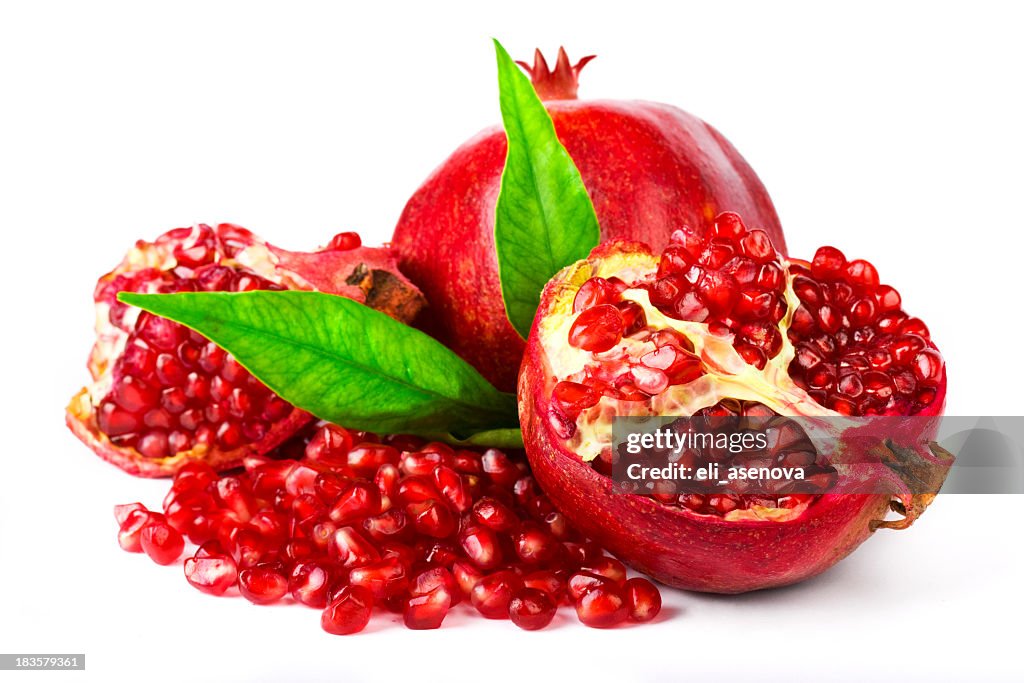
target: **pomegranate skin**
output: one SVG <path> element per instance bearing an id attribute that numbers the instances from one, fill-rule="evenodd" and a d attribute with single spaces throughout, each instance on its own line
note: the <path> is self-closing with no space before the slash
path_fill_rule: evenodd
<path id="1" fill-rule="evenodd" d="M 902 501 L 907 511 L 905 519 L 883 523 L 894 496 L 864 493 L 826 494 L 798 517 L 788 521 L 731 521 L 661 504 L 648 497 L 613 492 L 612 481 L 581 461 L 554 432 L 548 419 L 550 399 L 556 381 L 538 331 L 547 314 L 557 315 L 557 299 L 563 296 L 572 266 L 559 273 L 545 287 L 524 356 L 518 383 L 519 410 L 526 453 L 534 476 L 543 491 L 577 529 L 634 568 L 667 585 L 692 591 L 731 594 L 790 585 L 820 574 L 851 553 L 880 526 L 901 529 L 910 525 L 923 511 L 933 496 L 905 496 Z M 597 260 L 619 252 L 651 254 L 646 244 L 600 244 L 589 257 Z M 917 415 L 924 417 L 942 416 L 946 395 L 946 381 L 943 377 L 933 402 Z"/>
<path id="2" fill-rule="evenodd" d="M 617 239 L 643 241 L 660 250 L 674 230 L 686 224 L 705 233 L 720 210 L 736 211 L 767 232 L 780 252 L 786 253 L 782 230 L 769 195 L 748 163 L 719 132 L 698 118 L 670 105 L 640 101 L 584 101 L 567 99 L 545 102 L 559 138 L 573 159 L 591 196 L 604 240 Z M 422 290 L 430 303 L 430 319 L 422 322 L 424 328 L 456 351 L 498 387 L 512 392 L 525 344 L 507 320 L 502 300 L 494 244 L 494 214 L 507 147 L 503 129 L 490 127 L 468 141 L 437 168 L 409 200 L 399 220 L 392 241 L 402 271 Z"/>

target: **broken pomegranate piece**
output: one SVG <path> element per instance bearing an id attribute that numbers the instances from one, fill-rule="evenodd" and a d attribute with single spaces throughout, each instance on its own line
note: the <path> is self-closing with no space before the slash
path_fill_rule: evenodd
<path id="1" fill-rule="evenodd" d="M 117 293 L 235 292 L 282 289 L 315 289 L 353 298 L 406 322 L 412 320 L 425 303 L 420 293 L 399 274 L 388 251 L 361 247 L 357 235 L 343 232 L 324 250 L 312 253 L 290 252 L 271 246 L 244 228 L 223 223 L 215 227 L 204 225 L 171 230 L 152 242 L 139 241 L 117 268 L 100 278 L 95 290 L 97 339 L 88 364 L 94 383 L 75 394 L 67 410 L 67 423 L 74 433 L 100 456 L 127 471 L 142 476 L 167 476 L 191 461 L 200 460 L 220 469 L 237 465 L 246 455 L 267 453 L 313 419 L 271 392 L 220 347 L 181 325 L 117 301 Z"/>

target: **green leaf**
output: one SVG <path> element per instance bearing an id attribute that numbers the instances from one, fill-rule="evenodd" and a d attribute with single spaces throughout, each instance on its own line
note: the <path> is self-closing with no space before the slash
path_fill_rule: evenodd
<path id="1" fill-rule="evenodd" d="M 460 439 L 447 435 L 440 439 L 453 445 L 465 447 L 476 446 L 509 449 L 520 449 L 524 447 L 521 430 L 517 428 L 506 428 L 483 431 L 464 439 Z"/>
<path id="2" fill-rule="evenodd" d="M 153 295 L 120 293 L 119 300 L 194 329 L 231 353 L 240 364 L 285 400 L 319 417 L 355 429 L 386 433 L 473 435 L 477 432 L 518 425 L 515 396 L 497 390 L 452 351 L 430 337 L 379 312 L 347 298 L 318 292 L 296 291 L 255 291 L 243 293 L 188 293 Z"/>
<path id="3" fill-rule="evenodd" d="M 529 80 L 495 39 L 502 116 L 509 145 L 495 215 L 495 240 L 503 298 L 508 319 L 522 337 L 528 336 L 544 285 L 562 268 L 587 256 L 599 242 L 600 232 L 594 208 L 576 166 L 556 135 L 552 121 Z"/>

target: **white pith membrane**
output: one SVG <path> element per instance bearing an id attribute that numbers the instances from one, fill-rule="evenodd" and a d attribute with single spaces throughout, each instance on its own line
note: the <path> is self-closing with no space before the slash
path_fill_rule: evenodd
<path id="1" fill-rule="evenodd" d="M 817 444 L 837 443 L 836 435 L 846 424 L 853 425 L 853 421 L 817 403 L 789 377 L 788 368 L 796 353 L 787 333 L 794 313 L 800 303 L 793 290 L 788 265 L 783 259 L 786 287 L 787 313 L 778 325 L 783 341 L 781 351 L 761 369 L 747 363 L 732 346 L 733 335 L 713 335 L 707 323 L 690 322 L 668 317 L 651 304 L 647 290 L 639 287 L 626 288 L 619 298 L 636 302 L 643 309 L 649 329 L 673 329 L 683 335 L 694 345 L 693 355 L 701 360 L 705 374 L 689 383 L 672 385 L 658 395 L 643 401 L 626 401 L 603 395 L 595 406 L 582 411 L 576 421 L 576 432 L 563 442 L 584 462 L 591 462 L 604 451 L 612 449 L 612 419 L 617 416 L 688 416 L 727 399 L 760 403 L 781 416 L 822 417 L 830 419 L 800 423 Z M 573 313 L 573 304 L 577 291 L 588 279 L 617 277 L 628 283 L 640 282 L 657 272 L 659 257 L 652 254 L 621 252 L 578 262 L 559 275 L 560 286 L 547 313 L 540 318 L 538 333 L 554 380 L 582 381 L 587 366 L 599 361 L 618 359 L 625 353 L 634 361 L 657 348 L 644 333 L 623 338 L 611 349 L 596 354 L 565 343 L 571 328 L 579 314 Z M 811 503 L 802 503 L 792 508 L 768 507 L 756 504 L 744 509 L 733 510 L 721 516 L 728 521 L 757 520 L 785 521 L 799 517 Z M 829 460 L 828 446 L 818 448 L 819 459 Z"/>

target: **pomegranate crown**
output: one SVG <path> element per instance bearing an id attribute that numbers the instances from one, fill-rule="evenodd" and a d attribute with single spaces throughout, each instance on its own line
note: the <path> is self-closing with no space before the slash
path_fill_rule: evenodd
<path id="1" fill-rule="evenodd" d="M 554 69 L 550 69 L 546 60 L 539 49 L 535 50 L 533 66 L 523 61 L 516 61 L 529 75 L 537 94 L 542 101 L 576 99 L 578 87 L 578 76 L 583 67 L 597 55 L 590 55 L 582 58 L 575 65 L 571 64 L 564 47 L 560 47 Z"/>

